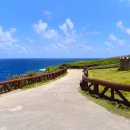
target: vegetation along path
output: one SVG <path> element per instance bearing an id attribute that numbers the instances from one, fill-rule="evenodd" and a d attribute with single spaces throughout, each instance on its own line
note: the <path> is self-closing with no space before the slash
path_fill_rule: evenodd
<path id="1" fill-rule="evenodd" d="M 84 97 L 78 92 L 79 82 L 82 76 L 82 70 L 68 70 L 68 74 L 65 76 L 59 79 L 47 84 L 40 87 L 35 88 L 20 92 L 13 93 L 2 95 L 0 98 L 0 130 L 111 130 L 130 130 L 130 120 L 127 119 L 114 114 L 110 112 L 98 105 L 88 100 Z"/>

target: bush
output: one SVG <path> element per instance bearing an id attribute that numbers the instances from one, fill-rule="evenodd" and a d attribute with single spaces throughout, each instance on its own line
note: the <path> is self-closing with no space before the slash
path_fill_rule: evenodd
<path id="1" fill-rule="evenodd" d="M 45 72 L 48 73 L 54 72 L 59 70 L 60 69 L 59 66 L 50 66 L 46 68 Z"/>

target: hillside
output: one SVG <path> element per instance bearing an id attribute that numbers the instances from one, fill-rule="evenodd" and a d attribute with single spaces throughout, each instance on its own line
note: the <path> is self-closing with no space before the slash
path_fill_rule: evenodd
<path id="1" fill-rule="evenodd" d="M 119 57 L 115 57 L 117 58 L 110 58 L 98 60 L 91 60 L 77 61 L 75 62 L 62 64 L 62 65 L 70 67 L 79 67 L 77 66 L 83 67 L 89 65 L 94 65 L 92 64 L 97 65 L 105 65 L 114 64 L 118 64 L 119 62 Z"/>

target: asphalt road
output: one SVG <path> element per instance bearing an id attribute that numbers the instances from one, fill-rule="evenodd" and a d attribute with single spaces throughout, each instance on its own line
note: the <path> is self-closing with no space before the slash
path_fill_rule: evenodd
<path id="1" fill-rule="evenodd" d="M 130 120 L 116 115 L 110 112 L 98 105 L 88 100 L 79 93 L 77 89 L 79 87 L 79 83 L 82 75 L 82 70 L 69 70 L 69 72 L 66 76 L 59 79 L 50 83 L 37 88 L 32 89 L 24 91 L 15 92 L 7 94 L 0 96 L 0 130 L 130 130 Z"/>

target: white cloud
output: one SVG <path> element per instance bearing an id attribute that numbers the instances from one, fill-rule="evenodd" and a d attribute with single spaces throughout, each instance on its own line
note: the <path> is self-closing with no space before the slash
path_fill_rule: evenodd
<path id="1" fill-rule="evenodd" d="M 11 52 L 15 53 L 13 52 L 18 53 L 23 53 L 27 52 L 27 48 L 20 44 L 18 39 L 14 37 L 14 32 L 15 34 L 16 30 L 15 28 L 11 28 L 7 30 L 3 30 L 2 26 L 0 26 L 0 51 L 6 53 L 13 53 Z"/>
<path id="2" fill-rule="evenodd" d="M 13 36 L 13 33 L 17 30 L 14 28 L 12 28 L 8 30 L 4 31 L 2 27 L 0 25 L 0 47 L 6 48 L 7 47 L 12 47 L 17 40 L 17 38 L 16 40 Z"/>
<path id="3" fill-rule="evenodd" d="M 124 28 L 123 23 L 121 20 L 116 23 L 116 24 L 118 28 L 123 29 Z"/>
<path id="4" fill-rule="evenodd" d="M 66 23 L 64 23 L 58 27 L 67 35 L 68 35 L 70 31 L 72 31 L 74 29 L 74 25 L 72 21 L 68 18 L 67 18 L 65 22 Z"/>
<path id="5" fill-rule="evenodd" d="M 51 12 L 47 10 L 46 10 L 42 13 L 47 16 L 53 15 L 52 14 L 52 12 Z"/>
<path id="6" fill-rule="evenodd" d="M 126 45 L 126 41 L 119 39 L 118 37 L 111 33 L 109 36 L 107 41 L 105 41 L 105 45 L 106 45 L 110 48 L 115 48 L 122 47 Z"/>
<path id="7" fill-rule="evenodd" d="M 72 29 L 74 28 L 74 25 L 72 21 L 68 18 L 66 20 L 66 26 L 67 24 L 69 28 Z"/>
<path id="8" fill-rule="evenodd" d="M 38 24 L 34 24 L 34 28 L 36 32 L 36 33 L 40 34 L 43 33 L 47 28 L 48 26 L 49 25 L 41 20 L 40 21 L 39 19 Z"/>
<path id="9" fill-rule="evenodd" d="M 113 34 L 110 34 L 109 36 L 109 40 L 114 42 L 118 41 L 117 37 Z"/>
<path id="10" fill-rule="evenodd" d="M 42 14 L 42 17 L 46 18 L 45 17 L 49 20 L 50 20 L 52 16 L 52 12 L 47 10 L 44 10 Z"/>
<path id="11" fill-rule="evenodd" d="M 106 45 L 110 48 L 114 48 L 114 47 L 113 43 L 109 41 L 105 41 L 105 45 Z"/>
<path id="12" fill-rule="evenodd" d="M 67 26 L 65 23 L 63 24 L 60 26 L 59 26 L 62 31 L 66 34 L 68 33 Z"/>
<path id="13" fill-rule="evenodd" d="M 15 52 L 23 54 L 24 52 L 24 54 L 28 52 L 27 48 L 24 46 L 18 45 L 20 44 L 15 44 L 13 48 L 11 49 L 14 50 L 15 50 Z"/>
<path id="14" fill-rule="evenodd" d="M 125 3 L 130 4 L 130 0 L 119 0 L 119 1 L 124 3 L 125 1 Z"/>
<path id="15" fill-rule="evenodd" d="M 59 53 L 59 55 L 63 53 L 65 54 L 69 54 L 68 58 L 71 55 L 73 58 L 73 55 L 79 54 L 79 51 L 77 54 L 77 51 L 82 50 L 82 52 L 87 53 L 94 50 L 92 46 L 88 43 L 86 39 L 86 35 L 83 33 L 77 33 L 75 29 L 74 28 L 74 24 L 71 20 L 70 18 L 67 18 L 63 24 L 58 26 L 57 30 L 49 28 L 48 23 L 41 20 L 38 21 L 38 23 L 34 24 L 33 29 L 34 27 L 34 30 L 38 35 L 44 39 L 48 40 L 49 42 L 49 43 L 44 45 L 43 49 L 46 54 L 49 53 L 53 53 L 53 52 L 58 55 Z M 60 32 L 62 31 L 63 33 Z"/>
<path id="16" fill-rule="evenodd" d="M 120 39 L 116 36 L 114 34 L 110 34 L 109 38 L 109 42 L 110 40 L 113 44 L 114 42 L 116 46 L 121 46 L 121 47 L 125 45 L 126 43 L 126 41 Z"/>
<path id="17" fill-rule="evenodd" d="M 130 28 L 124 26 L 123 22 L 121 21 L 122 20 L 118 21 L 116 25 L 117 25 L 117 27 L 129 35 L 130 35 Z"/>
<path id="18" fill-rule="evenodd" d="M 50 39 L 56 39 L 58 36 L 58 34 L 56 30 L 52 29 L 48 29 L 48 23 L 44 22 L 41 20 L 39 20 L 38 23 L 34 24 L 34 26 L 33 26 L 35 31 L 37 31 L 35 32 L 43 38 L 48 39 L 52 40 Z"/>

